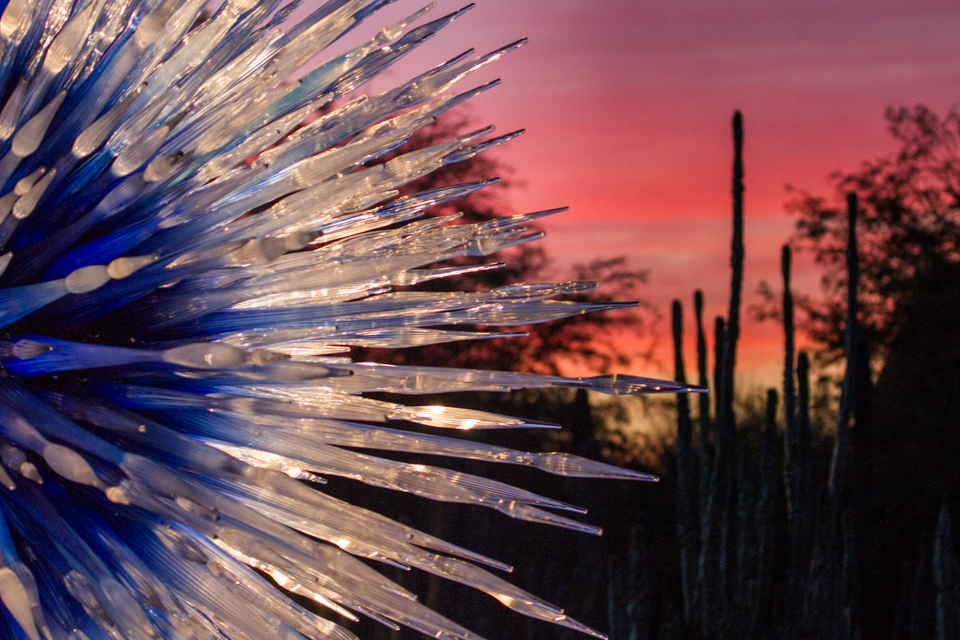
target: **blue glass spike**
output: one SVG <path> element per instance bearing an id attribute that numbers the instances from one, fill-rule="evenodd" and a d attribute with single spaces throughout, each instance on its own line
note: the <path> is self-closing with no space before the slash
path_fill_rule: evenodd
<path id="1" fill-rule="evenodd" d="M 156 354 L 148 351 L 75 342 L 34 335 L 19 335 L 7 341 L 5 349 L 10 355 L 0 356 L 0 365 L 10 374 L 20 377 L 28 377 L 73 370 L 117 366 L 141 362 L 148 362 L 156 359 Z"/>
<path id="2" fill-rule="evenodd" d="M 52 279 L 64 277 L 77 268 L 94 264 L 101 264 L 123 255 L 153 235 L 157 230 L 162 220 L 158 216 L 141 222 L 129 225 L 111 233 L 105 234 L 90 242 L 69 251 L 57 258 L 42 277 L 46 279 Z"/>
<path id="3" fill-rule="evenodd" d="M 88 293 L 72 295 L 68 298 L 39 311 L 35 321 L 42 325 L 49 325 L 61 332 L 71 327 L 80 327 L 85 326 L 117 309 L 145 296 L 159 287 L 176 281 L 183 277 L 190 275 L 190 270 L 167 270 L 162 262 L 152 267 L 147 267 L 127 278 L 111 281 L 99 288 Z"/>
<path id="4" fill-rule="evenodd" d="M 97 622 L 107 629 L 116 624 L 125 634 L 155 636 L 156 632 L 143 610 L 131 593 L 114 578 L 103 561 L 67 521 L 62 515 L 71 511 L 70 506 L 53 506 L 55 501 L 61 505 L 67 500 L 55 482 L 45 489 L 32 483 L 27 483 L 9 494 L 22 510 L 29 513 L 29 518 L 38 525 L 63 549 L 70 568 L 69 575 L 74 576 L 73 589 L 88 594 L 89 599 L 97 603 L 99 607 L 91 609 L 97 617 Z"/>
<path id="5" fill-rule="evenodd" d="M 349 3 L 351 0 L 328 0 L 319 7 L 281 36 L 275 46 L 280 47 L 296 39 L 296 38 L 318 22 Z"/>
<path id="6" fill-rule="evenodd" d="M 197 474 L 236 479 L 246 465 L 219 450 L 194 439 L 185 436 L 161 424 L 123 409 L 109 407 L 106 403 L 89 400 L 79 396 L 59 394 L 44 394 L 44 399 L 52 406 L 56 407 L 74 420 L 87 422 L 107 433 L 118 435 L 129 443 L 136 443 L 150 448 L 162 454 L 165 460 L 180 468 L 185 468 Z"/>
<path id="7" fill-rule="evenodd" d="M 0 380 L 0 401 L 18 412 L 37 429 L 45 434 L 98 457 L 103 460 L 119 466 L 123 458 L 123 451 L 108 443 L 66 419 L 19 386 L 11 382 Z"/>
<path id="8" fill-rule="evenodd" d="M 14 501 L 7 497 L 0 501 L 0 511 L 4 512 L 10 525 L 11 531 L 15 532 L 22 547 L 27 555 L 39 559 L 31 564 L 30 571 L 38 590 L 40 600 L 43 604 L 43 615 L 50 630 L 56 635 L 59 630 L 60 634 L 53 637 L 66 637 L 65 629 L 78 628 L 80 619 L 85 616 L 78 601 L 69 596 L 64 588 L 62 576 L 67 574 L 70 569 L 58 550 L 43 540 L 34 540 L 33 536 L 37 535 L 36 525 L 22 514 L 17 513 L 20 509 Z M 14 636 L 26 640 L 35 640 L 36 636 L 30 637 L 25 634 Z M 20 627 L 9 617 L 12 626 Z M 102 637 L 94 634 L 91 638 Z"/>
<path id="9" fill-rule="evenodd" d="M 2 507 L 0 507 L 0 553 L 2 553 L 3 561 L 4 565 L 9 566 L 19 561 L 19 556 L 9 529 L 8 524 L 4 515 Z"/>
<path id="10" fill-rule="evenodd" d="M 134 59 L 129 47 L 124 47 L 133 33 L 133 29 L 128 28 L 110 47 L 100 64 L 94 66 L 89 76 L 73 88 L 65 101 L 63 108 L 64 118 L 51 139 L 51 143 L 62 148 L 71 146 L 76 136 L 119 98 L 115 91 L 123 79 L 122 74 L 132 66 Z"/>
<path id="11" fill-rule="evenodd" d="M 288 19 L 293 12 L 302 4 L 303 0 L 292 0 L 292 1 L 280 8 L 263 27 L 264 30 L 268 30 L 280 25 Z"/>
<path id="12" fill-rule="evenodd" d="M 23 239 L 24 244 L 19 246 L 15 243 L 13 248 L 15 252 L 15 269 L 11 270 L 10 279 L 11 284 L 20 284 L 34 280 L 45 271 L 49 264 L 67 251 L 97 223 L 96 216 L 88 214 L 59 230 L 51 233 L 34 243 L 28 243 L 27 238 Z"/>
<path id="13" fill-rule="evenodd" d="M 61 280 L 53 280 L 45 283 L 0 289 L 0 327 L 7 326 L 60 298 L 68 294 Z"/>

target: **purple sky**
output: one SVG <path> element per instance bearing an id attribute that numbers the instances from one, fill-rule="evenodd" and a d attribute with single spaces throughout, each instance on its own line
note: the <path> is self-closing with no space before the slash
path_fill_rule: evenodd
<path id="1" fill-rule="evenodd" d="M 882 117 L 886 105 L 924 103 L 941 111 L 960 100 L 960 11 L 955 3 L 880 1 L 777 3 L 766 0 L 680 3 L 663 0 L 554 0 L 550 2 L 479 0 L 477 6 L 416 53 L 388 78 L 395 82 L 472 46 L 483 52 L 526 35 L 532 42 L 466 82 L 469 86 L 497 76 L 504 84 L 474 101 L 479 124 L 494 123 L 501 132 L 526 127 L 527 134 L 503 148 L 501 155 L 524 184 L 509 195 L 514 209 L 524 211 L 568 205 L 572 211 L 547 222 L 546 248 L 562 263 L 585 261 L 599 255 L 629 255 L 636 266 L 652 270 L 647 294 L 665 313 L 673 296 L 688 300 L 697 286 L 706 292 L 709 318 L 723 311 L 728 287 L 730 120 L 734 108 L 743 110 L 746 130 L 747 304 L 760 279 L 777 280 L 779 247 L 790 233 L 791 221 L 783 212 L 786 182 L 821 193 L 826 191 L 828 172 L 855 169 L 861 160 L 893 151 Z M 773 326 L 745 326 L 740 369 L 765 381 L 779 369 L 779 329 Z M 801 264 L 797 286 L 813 291 L 818 274 Z M 383 12 L 400 18 L 418 5 L 402 0 Z M 433 16 L 460 7 L 460 3 L 441 0 Z M 669 362 L 666 335 L 661 353 Z"/>

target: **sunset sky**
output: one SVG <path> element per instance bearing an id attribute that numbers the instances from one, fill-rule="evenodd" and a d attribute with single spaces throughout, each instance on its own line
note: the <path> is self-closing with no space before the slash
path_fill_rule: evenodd
<path id="1" fill-rule="evenodd" d="M 792 221 L 783 211 L 786 183 L 825 194 L 830 171 L 855 169 L 862 160 L 894 151 L 882 117 L 887 105 L 923 103 L 942 111 L 960 100 L 960 12 L 954 3 L 889 1 L 775 3 L 757 0 L 678 3 L 665 0 L 557 0 L 547 3 L 512 0 L 479 0 L 478 5 L 392 72 L 387 80 L 396 83 L 471 46 L 482 53 L 526 35 L 532 41 L 467 82 L 467 87 L 498 76 L 504 83 L 473 102 L 478 125 L 493 123 L 501 133 L 524 127 L 528 133 L 501 149 L 501 157 L 524 183 L 509 194 L 513 209 L 523 212 L 568 205 L 571 212 L 547 221 L 545 247 L 561 263 L 583 262 L 597 256 L 628 255 L 635 266 L 651 270 L 647 296 L 666 314 L 674 296 L 689 301 L 695 288 L 704 289 L 710 318 L 725 311 L 729 283 L 730 119 L 735 108 L 744 112 L 745 129 L 747 273 L 745 302 L 749 304 L 760 280 L 778 281 L 779 249 L 790 233 Z M 743 331 L 740 371 L 763 382 L 780 370 L 780 328 L 747 323 Z M 798 288 L 815 292 L 818 274 L 802 262 L 796 277 Z M 668 322 L 660 324 L 662 359 L 670 361 Z M 383 11 L 399 18 L 416 7 L 403 0 Z M 462 5 L 441 0 L 434 16 Z"/>

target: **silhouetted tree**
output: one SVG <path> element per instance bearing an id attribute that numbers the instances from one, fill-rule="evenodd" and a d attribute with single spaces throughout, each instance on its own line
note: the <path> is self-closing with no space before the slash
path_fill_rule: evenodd
<path id="1" fill-rule="evenodd" d="M 800 303 L 806 317 L 803 326 L 808 336 L 823 346 L 822 361 L 836 361 L 842 351 L 846 284 L 846 270 L 844 265 L 846 193 L 858 195 L 860 211 L 857 223 L 860 275 L 860 324 L 863 336 L 881 362 L 904 317 L 897 312 L 916 285 L 929 274 L 942 271 L 944 265 L 960 264 L 960 110 L 955 107 L 942 116 L 921 105 L 888 109 L 886 115 L 889 131 L 900 146 L 895 154 L 864 162 L 858 170 L 848 173 L 837 172 L 830 176 L 835 193 L 829 198 L 797 190 L 787 209 L 797 217 L 793 245 L 811 252 L 824 271 L 822 280 L 825 296 L 822 300 L 805 299 Z"/>

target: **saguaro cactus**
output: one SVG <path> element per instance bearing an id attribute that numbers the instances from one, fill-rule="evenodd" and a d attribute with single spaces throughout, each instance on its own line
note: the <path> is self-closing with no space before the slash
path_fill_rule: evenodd
<path id="1" fill-rule="evenodd" d="M 690 625 L 694 610 L 698 603 L 695 594 L 697 587 L 696 564 L 699 553 L 697 521 L 697 501 L 696 494 L 697 484 L 696 463 L 693 450 L 693 431 L 688 399 L 684 397 L 677 400 L 678 425 L 676 446 L 677 456 L 677 517 L 681 559 L 681 576 L 683 595 L 683 611 L 685 624 Z M 682 382 L 686 379 L 682 347 L 683 327 L 682 304 L 676 299 L 672 306 L 672 325 L 675 360 L 675 379 Z"/>

